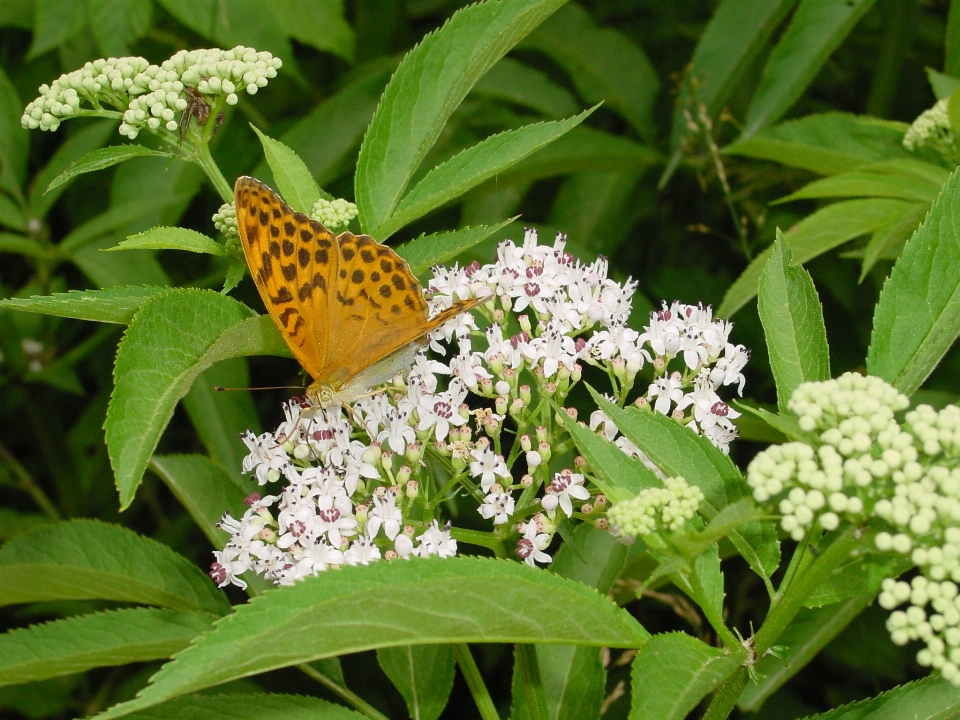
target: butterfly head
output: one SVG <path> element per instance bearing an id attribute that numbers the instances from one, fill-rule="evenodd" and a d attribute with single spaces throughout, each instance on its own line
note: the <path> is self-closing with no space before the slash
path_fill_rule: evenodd
<path id="1" fill-rule="evenodd" d="M 333 388 L 326 384 L 315 382 L 308 387 L 306 394 L 307 398 L 313 406 L 318 406 L 325 409 L 341 402 Z"/>

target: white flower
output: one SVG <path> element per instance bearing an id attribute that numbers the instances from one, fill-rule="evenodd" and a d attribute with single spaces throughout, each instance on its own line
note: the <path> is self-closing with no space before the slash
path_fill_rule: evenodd
<path id="1" fill-rule="evenodd" d="M 550 544 L 551 536 L 545 533 L 538 533 L 537 523 L 529 520 L 525 526 L 523 537 L 519 540 L 516 551 L 519 557 L 531 567 L 535 567 L 535 563 L 547 564 L 552 562 L 552 558 L 544 551 Z"/>
<path id="2" fill-rule="evenodd" d="M 289 458 L 282 445 L 277 443 L 273 433 L 264 433 L 258 437 L 248 430 L 240 436 L 251 453 L 243 459 L 242 466 L 243 473 L 249 473 L 255 469 L 258 484 L 262 485 L 279 479 L 282 469 L 289 464 Z"/>
<path id="3" fill-rule="evenodd" d="M 647 396 L 648 400 L 652 401 L 656 398 L 654 406 L 655 410 L 661 414 L 668 415 L 671 410 L 671 404 L 681 402 L 684 396 L 680 373 L 674 373 L 669 376 L 663 376 L 656 379 L 654 383 L 649 386 Z"/>
<path id="4" fill-rule="evenodd" d="M 489 447 L 477 448 L 471 451 L 471 456 L 476 459 L 469 464 L 470 472 L 473 477 L 480 477 L 481 488 L 487 493 L 498 478 L 510 478 L 510 473 L 502 456 L 497 454 Z"/>
<path id="5" fill-rule="evenodd" d="M 376 436 L 377 441 L 388 446 L 394 453 L 399 455 L 403 453 L 408 445 L 416 442 L 416 431 L 410 423 L 409 413 L 403 413 L 391 406 L 385 417 L 385 427 Z"/>
<path id="6" fill-rule="evenodd" d="M 446 440 L 451 425 L 459 427 L 468 420 L 460 414 L 459 407 L 466 397 L 467 389 L 463 381 L 455 377 L 451 382 L 448 391 L 434 395 L 430 394 L 424 394 L 421 399 L 419 407 L 421 416 L 417 429 L 424 430 L 433 427 L 435 431 L 435 436 L 438 441 Z"/>
<path id="7" fill-rule="evenodd" d="M 340 547 L 343 537 L 356 534 L 357 520 L 353 517 L 342 513 L 338 508 L 327 502 L 323 502 L 318 509 L 315 523 L 310 535 L 317 539 L 325 535 L 329 543 L 334 547 Z"/>
<path id="8" fill-rule="evenodd" d="M 509 492 L 494 492 L 486 496 L 478 511 L 484 519 L 489 519 L 493 518 L 493 524 L 496 525 L 507 523 L 515 508 L 515 501 Z"/>
<path id="9" fill-rule="evenodd" d="M 362 564 L 366 566 L 369 562 L 381 559 L 381 554 L 379 550 L 370 538 L 365 536 L 359 536 L 350 546 L 344 554 L 344 558 L 347 564 L 352 565 Z"/>
<path id="10" fill-rule="evenodd" d="M 375 538 L 382 526 L 387 539 L 393 540 L 397 537 L 402 525 L 403 517 L 400 509 L 396 507 L 396 493 L 389 490 L 384 493 L 383 500 L 374 494 L 373 501 L 374 507 L 369 513 L 367 523 L 367 532 L 371 538 Z"/>
<path id="11" fill-rule="evenodd" d="M 571 498 L 579 500 L 586 500 L 590 498 L 590 493 L 583 485 L 585 477 L 581 474 L 575 474 L 568 471 L 564 471 L 554 476 L 547 489 L 547 493 L 542 500 L 543 507 L 549 511 L 554 510 L 558 504 L 567 517 L 571 517 L 573 511 Z"/>
<path id="12" fill-rule="evenodd" d="M 431 555 L 437 555 L 442 558 L 455 556 L 457 552 L 457 542 L 452 538 L 449 522 L 442 531 L 437 521 L 434 520 L 423 534 L 417 537 L 419 544 L 414 553 L 420 557 L 427 557 Z"/>
<path id="13" fill-rule="evenodd" d="M 345 563 L 344 553 L 321 540 L 303 548 L 297 558 L 296 571 L 296 577 L 303 577 L 327 570 L 331 566 L 339 566 Z"/>

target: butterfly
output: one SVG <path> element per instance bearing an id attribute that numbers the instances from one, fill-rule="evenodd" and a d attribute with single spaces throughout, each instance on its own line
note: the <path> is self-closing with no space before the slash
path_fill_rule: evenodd
<path id="1" fill-rule="evenodd" d="M 421 285 L 401 256 L 368 236 L 344 232 L 335 237 L 325 226 L 284 204 L 280 196 L 260 181 L 244 175 L 234 184 L 237 225 L 247 263 L 267 310 L 296 358 L 313 379 L 306 393 L 309 401 L 324 408 L 354 401 L 410 366 L 432 330 L 485 300 L 480 298 L 461 299 L 431 319 Z"/>

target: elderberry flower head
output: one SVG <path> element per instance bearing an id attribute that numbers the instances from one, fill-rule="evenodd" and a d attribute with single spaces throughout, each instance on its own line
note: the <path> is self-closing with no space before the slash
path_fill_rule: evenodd
<path id="1" fill-rule="evenodd" d="M 314 203 L 310 216 L 331 230 L 347 226 L 358 214 L 358 209 L 356 205 L 344 199 L 337 198 L 332 200 L 321 198 Z"/>
<path id="2" fill-rule="evenodd" d="M 903 138 L 903 146 L 910 151 L 915 151 L 925 147 L 930 147 L 945 157 L 952 159 L 957 159 L 959 150 L 952 129 L 948 111 L 948 99 L 941 99 L 933 107 L 923 112 L 910 126 Z"/>
<path id="3" fill-rule="evenodd" d="M 700 489 L 687 483 L 684 477 L 665 477 L 662 487 L 646 488 L 633 498 L 616 503 L 608 511 L 608 518 L 614 530 L 628 537 L 635 538 L 661 532 L 670 533 L 680 531 L 686 522 L 692 519 L 704 497 Z"/>

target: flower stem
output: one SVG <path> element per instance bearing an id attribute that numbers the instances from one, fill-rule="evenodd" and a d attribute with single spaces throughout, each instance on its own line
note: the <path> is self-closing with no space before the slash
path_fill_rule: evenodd
<path id="1" fill-rule="evenodd" d="M 357 695 L 308 664 L 304 663 L 297 666 L 304 673 L 322 685 L 371 720 L 389 720 L 389 719 Z"/>
<path id="2" fill-rule="evenodd" d="M 528 712 L 532 720 L 549 720 L 549 716 L 535 645 L 531 644 L 516 644 L 516 655 L 524 688 Z"/>
<path id="3" fill-rule="evenodd" d="M 502 542 L 492 533 L 453 527 L 450 532 L 453 538 L 460 542 L 487 548 L 494 551 L 496 557 L 501 558 L 505 557 L 506 553 Z"/>
<path id="4" fill-rule="evenodd" d="M 735 706 L 747 682 L 749 676 L 746 667 L 741 667 L 720 686 L 714 695 L 704 715 L 702 720 L 726 720 Z"/>
<path id="5" fill-rule="evenodd" d="M 224 202 L 232 204 L 234 195 L 232 188 L 223 175 L 213 158 L 208 144 L 203 141 L 196 143 L 193 158 L 205 173 Z"/>
<path id="6" fill-rule="evenodd" d="M 453 645 L 457 663 L 470 690 L 481 716 L 482 720 L 500 720 L 498 713 L 469 648 L 464 642 Z"/>

